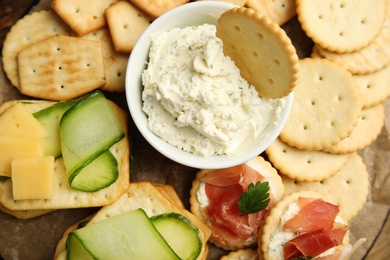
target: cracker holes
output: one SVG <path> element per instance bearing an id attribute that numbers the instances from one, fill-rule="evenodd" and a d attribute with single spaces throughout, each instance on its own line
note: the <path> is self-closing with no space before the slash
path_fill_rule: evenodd
<path id="1" fill-rule="evenodd" d="M 285 149 L 282 150 L 283 153 L 287 153 L 287 150 Z"/>
<path id="2" fill-rule="evenodd" d="M 361 22 L 362 25 L 365 25 L 366 23 L 366 19 L 362 19 Z"/>
<path id="3" fill-rule="evenodd" d="M 258 57 L 259 56 L 258 52 L 254 51 L 253 54 L 254 57 Z"/>
<path id="4" fill-rule="evenodd" d="M 240 26 L 236 25 L 235 24 L 234 29 L 237 31 L 241 31 L 241 30 Z"/>
<path id="5" fill-rule="evenodd" d="M 257 36 L 260 40 L 263 40 L 264 39 L 264 35 L 260 32 L 259 33 L 258 31 Z"/>
<path id="6" fill-rule="evenodd" d="M 330 124 L 331 127 L 334 127 L 335 126 L 335 122 L 333 121 L 331 121 Z"/>
<path id="7" fill-rule="evenodd" d="M 281 65 L 281 61 L 277 59 L 275 59 L 274 62 L 277 66 Z"/>
<path id="8" fill-rule="evenodd" d="M 319 81 L 323 81 L 323 76 L 321 75 L 319 75 L 318 78 Z"/>
<path id="9" fill-rule="evenodd" d="M 311 158 L 310 160 L 309 158 L 306 162 L 307 164 L 311 164 L 312 162 Z"/>
<path id="10" fill-rule="evenodd" d="M 361 118 L 361 120 L 366 120 L 366 116 L 364 115 L 362 115 Z"/>
<path id="11" fill-rule="evenodd" d="M 341 102 L 343 100 L 343 96 L 338 96 L 337 99 L 337 101 Z"/>
<path id="12" fill-rule="evenodd" d="M 367 84 L 366 87 L 367 89 L 371 89 L 372 88 L 371 84 Z"/>
<path id="13" fill-rule="evenodd" d="M 303 130 L 308 130 L 308 126 L 307 125 L 303 125 L 302 129 L 303 127 Z"/>
<path id="14" fill-rule="evenodd" d="M 345 181 L 347 185 L 350 185 L 351 183 L 352 182 L 348 179 Z"/>
<path id="15" fill-rule="evenodd" d="M 78 8 L 76 8 L 75 11 L 76 14 L 80 13 L 80 9 Z"/>
<path id="16" fill-rule="evenodd" d="M 121 77 L 122 76 L 122 72 L 118 71 L 117 73 L 117 77 Z"/>
<path id="17" fill-rule="evenodd" d="M 123 27 L 124 30 L 126 30 L 130 27 L 129 26 L 128 24 L 124 24 Z"/>
<path id="18" fill-rule="evenodd" d="M 316 104 L 316 100 L 313 100 L 309 103 L 313 106 L 317 105 Z"/>

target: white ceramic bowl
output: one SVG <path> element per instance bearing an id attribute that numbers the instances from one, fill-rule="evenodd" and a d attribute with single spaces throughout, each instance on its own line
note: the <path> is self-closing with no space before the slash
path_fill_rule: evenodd
<path id="1" fill-rule="evenodd" d="M 149 130 L 147 124 L 147 116 L 142 110 L 142 95 L 143 87 L 141 81 L 141 75 L 146 66 L 146 62 L 148 59 L 149 49 L 151 41 L 151 35 L 162 33 L 176 27 L 182 28 L 187 26 L 191 26 L 208 23 L 215 25 L 219 17 L 223 12 L 236 6 L 228 3 L 216 1 L 201 1 L 186 4 L 169 11 L 158 18 L 146 29 L 137 42 L 133 49 L 129 59 L 126 74 L 126 96 L 129 109 L 132 117 L 137 127 L 146 140 L 157 150 L 163 155 L 176 162 L 187 166 L 202 169 L 213 169 L 231 167 L 245 162 L 255 157 L 263 152 L 277 137 L 280 133 L 286 122 L 290 112 L 293 98 L 293 92 L 288 96 L 285 108 L 282 112 L 280 118 L 276 124 L 269 124 L 265 131 L 264 135 L 268 135 L 265 139 L 261 138 L 240 148 L 237 155 L 231 156 L 222 155 L 205 157 L 184 151 L 169 144 Z"/>

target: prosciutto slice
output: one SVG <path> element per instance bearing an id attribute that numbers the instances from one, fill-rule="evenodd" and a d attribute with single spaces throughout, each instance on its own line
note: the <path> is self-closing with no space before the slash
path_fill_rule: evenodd
<path id="1" fill-rule="evenodd" d="M 338 245 L 338 241 L 330 236 L 328 231 L 324 229 L 320 229 L 312 232 L 302 234 L 297 236 L 291 240 L 286 243 L 284 249 L 284 259 L 287 260 L 304 256 L 308 256 L 315 257 L 319 255 L 329 249 Z"/>
<path id="2" fill-rule="evenodd" d="M 332 248 L 343 244 L 343 240 L 348 229 L 348 225 L 340 223 L 335 223 L 335 219 L 339 211 L 339 207 L 330 203 L 326 202 L 321 199 L 299 198 L 298 204 L 299 203 L 301 210 L 292 218 L 285 222 L 282 229 L 299 233 L 298 235 L 286 243 L 284 247 L 284 259 L 288 260 L 290 259 L 308 256 L 315 257 Z M 327 255 L 318 259 L 329 260 L 334 259 L 335 255 Z"/>
<path id="3" fill-rule="evenodd" d="M 333 226 L 334 221 L 339 211 L 339 207 L 325 201 L 321 199 L 317 199 L 307 203 L 301 202 L 304 206 L 297 215 L 285 222 L 282 229 L 295 232 L 308 232 L 320 229 L 331 230 Z"/>
<path id="4" fill-rule="evenodd" d="M 210 201 L 209 205 L 205 210 L 209 218 L 213 232 L 213 237 L 222 243 L 227 240 L 233 245 L 239 239 L 246 240 L 252 236 L 257 235 L 264 218 L 268 211 L 268 209 L 252 214 L 242 215 L 238 207 L 238 202 L 243 191 L 247 190 L 250 183 L 255 183 L 264 179 L 262 175 L 252 168 L 245 164 L 242 164 L 231 168 L 214 170 L 205 175 L 202 179 L 206 184 L 205 187 L 206 194 Z"/>

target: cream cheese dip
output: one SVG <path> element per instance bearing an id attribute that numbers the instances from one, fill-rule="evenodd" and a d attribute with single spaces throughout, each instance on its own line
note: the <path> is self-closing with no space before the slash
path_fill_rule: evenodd
<path id="1" fill-rule="evenodd" d="M 241 77 L 239 70 L 230 58 L 224 55 L 222 41 L 215 36 L 216 29 L 215 25 L 204 24 L 197 26 L 182 28 L 176 28 L 152 38 L 147 68 L 142 72 L 142 82 L 144 89 L 142 94 L 143 110 L 148 115 L 148 128 L 157 135 L 170 144 L 189 152 L 207 157 L 213 155 L 234 155 L 243 142 L 248 142 L 261 136 L 267 125 L 275 123 L 271 119 L 278 119 L 285 104 L 285 98 L 272 100 L 260 98 L 254 87 L 249 85 L 246 80 Z"/>

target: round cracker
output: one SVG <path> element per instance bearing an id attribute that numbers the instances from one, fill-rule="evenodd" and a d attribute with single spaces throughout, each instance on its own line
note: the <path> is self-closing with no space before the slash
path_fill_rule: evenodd
<path id="1" fill-rule="evenodd" d="M 390 64 L 390 4 L 388 4 L 387 9 L 388 14 L 382 29 L 379 35 L 375 39 L 372 43 L 365 47 L 360 50 L 350 53 L 336 53 L 323 48 L 316 44 L 314 48 L 318 54 L 322 57 L 326 58 L 335 62 L 342 66 L 348 70 L 353 74 L 366 74 L 375 72 Z"/>
<path id="2" fill-rule="evenodd" d="M 325 180 L 318 182 L 302 182 L 291 179 L 285 176 L 281 176 L 286 189 L 286 195 L 298 191 L 310 190 L 319 191 L 331 198 L 340 206 L 340 214 L 348 221 L 358 214 L 358 213 L 362 208 L 367 199 L 369 191 L 369 178 L 366 166 L 360 156 L 356 153 L 351 153 L 347 162 L 337 174 Z"/>
<path id="3" fill-rule="evenodd" d="M 290 145 L 300 149 L 311 150 L 322 150 L 335 144 L 347 137 L 357 123 L 362 107 L 360 96 L 360 90 L 356 82 L 350 73 L 338 65 L 325 59 L 317 59 L 307 58 L 300 61 L 300 75 L 294 93 L 294 100 L 289 118 L 285 126 L 280 135 L 280 139 Z"/>
<path id="4" fill-rule="evenodd" d="M 261 156 L 258 156 L 245 163 L 249 166 L 257 171 L 269 182 L 270 188 L 270 192 L 275 202 L 281 200 L 284 195 L 284 189 L 281 178 L 278 173 L 276 169 L 267 161 Z M 210 225 L 208 218 L 201 206 L 200 202 L 198 201 L 197 194 L 198 191 L 202 182 L 202 178 L 206 175 L 213 170 L 201 169 L 197 174 L 192 184 L 192 187 L 190 191 L 190 208 L 192 213 L 208 225 Z M 222 248 L 226 250 L 236 250 L 241 249 L 245 247 L 252 246 L 257 241 L 241 241 L 233 245 L 231 245 L 228 240 L 223 244 L 213 238 L 213 234 L 208 240 L 218 247 Z"/>
<path id="5" fill-rule="evenodd" d="M 364 75 L 353 75 L 358 84 L 361 90 L 362 98 L 363 108 L 367 108 L 372 107 L 381 103 L 385 101 L 390 95 L 390 64 L 385 67 L 373 73 L 368 74 Z"/>
<path id="6" fill-rule="evenodd" d="M 269 260 L 279 259 L 283 259 L 283 245 L 271 249 L 271 241 L 277 241 L 273 238 L 277 233 L 282 232 L 282 226 L 286 220 L 282 218 L 283 214 L 290 204 L 296 202 L 300 197 L 313 198 L 319 198 L 331 203 L 334 204 L 333 199 L 319 192 L 314 191 L 310 190 L 294 192 L 286 196 L 280 201 L 271 210 L 269 214 L 266 219 L 265 223 L 262 229 L 261 234 L 258 241 L 259 246 L 258 249 L 259 254 L 262 255 L 264 260 L 271 259 Z M 343 241 L 346 245 L 350 241 L 347 239 Z"/>
<path id="7" fill-rule="evenodd" d="M 282 141 L 278 138 L 267 148 L 266 153 L 269 159 L 274 166 L 276 168 L 283 174 L 289 177 L 289 178 L 301 181 L 320 181 L 335 175 L 344 165 L 347 162 L 349 155 L 342 155 L 332 154 L 321 151 L 309 151 L 300 149 L 290 146 Z"/>
<path id="8" fill-rule="evenodd" d="M 297 10 L 298 18 L 304 30 L 308 36 L 312 38 L 314 42 L 329 50 L 336 52 L 350 52 L 358 50 L 366 46 L 376 38 L 382 29 L 386 16 L 387 0 L 368 1 L 364 0 L 323 1 L 319 0 L 297 0 Z"/>
<path id="9" fill-rule="evenodd" d="M 293 89 L 298 76 L 298 57 L 290 39 L 280 27 L 267 16 L 250 8 L 241 7 L 230 9 L 222 14 L 218 20 L 216 27 L 217 29 L 216 36 L 223 40 L 223 47 L 225 55 L 230 56 L 240 70 L 242 77 L 247 80 L 249 84 L 253 85 L 261 96 L 265 98 L 280 98 L 288 95 Z"/>
<path id="10" fill-rule="evenodd" d="M 380 133 L 384 125 L 385 109 L 383 104 L 380 104 L 373 107 L 362 110 L 358 123 L 348 137 L 342 140 L 338 143 L 328 148 L 326 152 L 337 154 L 345 154 L 355 152 L 363 149 L 369 146 L 372 142 L 376 140 Z"/>
<path id="11" fill-rule="evenodd" d="M 246 6 L 255 10 L 259 12 L 263 12 L 268 16 L 275 22 L 280 25 L 282 25 L 288 21 L 296 15 L 296 0 L 247 0 Z"/>
<path id="12" fill-rule="evenodd" d="M 37 11 L 25 16 L 17 21 L 11 28 L 5 39 L 2 52 L 2 56 L 3 67 L 6 74 L 12 85 L 18 88 L 19 86 L 19 80 L 17 58 L 19 51 L 49 37 L 60 34 L 61 35 L 69 35 L 70 31 L 69 27 L 51 10 L 44 10 L 42 11 Z"/>

